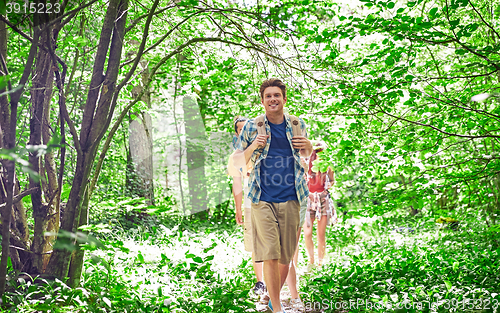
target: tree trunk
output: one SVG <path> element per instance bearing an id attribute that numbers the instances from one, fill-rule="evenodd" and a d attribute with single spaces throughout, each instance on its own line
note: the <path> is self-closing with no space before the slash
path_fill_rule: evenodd
<path id="1" fill-rule="evenodd" d="M 90 172 L 94 164 L 97 149 L 107 127 L 108 114 L 112 114 L 111 107 L 111 102 L 115 92 L 122 50 L 124 32 L 127 15 L 128 0 L 111 0 L 108 5 L 94 62 L 93 73 L 84 110 L 76 163 L 75 174 L 65 212 L 62 219 L 59 235 L 47 268 L 47 273 L 64 280 L 69 274 L 70 261 L 79 264 L 84 262 L 76 259 L 71 260 L 72 253 L 75 249 L 66 249 L 61 247 L 76 246 L 76 242 L 67 236 L 61 236 L 62 233 L 75 233 L 80 225 L 82 213 L 85 216 L 85 193 L 88 187 Z M 103 77 L 106 60 L 109 51 L 106 73 Z M 76 282 L 80 277 L 71 277 L 70 281 Z M 83 259 L 83 254 L 79 254 L 78 258 Z M 73 270 L 73 273 L 82 273 L 80 271 Z"/>
<path id="2" fill-rule="evenodd" d="M 202 120 L 197 102 L 187 95 L 183 100 L 183 105 L 185 125 L 187 153 L 186 154 L 188 170 L 188 177 L 191 205 L 191 214 L 196 214 L 202 219 L 208 218 L 207 209 L 207 195 L 205 173 L 205 147 L 207 143 L 205 132 L 205 128 Z"/>
<path id="3" fill-rule="evenodd" d="M 44 191 L 45 201 L 49 204 L 47 208 L 48 214 L 46 232 L 56 234 L 59 230 L 60 216 L 60 204 L 58 194 L 60 194 L 60 188 L 62 188 L 62 183 L 60 187 L 57 178 L 55 159 L 54 161 L 54 151 L 49 151 L 44 155 L 42 169 L 44 175 L 43 176 L 46 180 Z M 53 79 L 50 79 L 47 86 L 47 93 L 46 100 L 44 104 L 44 111 L 42 127 L 42 141 L 44 145 L 48 145 L 51 139 L 51 131 L 50 127 L 51 123 L 50 116 L 50 107 L 53 84 Z M 43 248 L 44 253 L 52 250 L 52 245 L 57 237 L 54 234 L 45 238 L 45 244 Z M 50 259 L 50 254 L 44 254 L 42 258 L 43 260 L 43 269 L 44 271 Z M 50 76 L 53 77 L 54 71 L 50 70 Z"/>
<path id="4" fill-rule="evenodd" d="M 132 193 L 136 195 L 147 199 L 148 205 L 152 205 L 154 201 L 153 170 L 153 150 L 152 125 L 151 116 L 146 112 L 141 112 L 136 114 L 136 118 L 130 122 L 129 129 L 129 133 L 130 163 L 128 167 L 132 172 L 130 176 L 129 187 Z M 144 88 L 148 88 L 140 99 L 145 102 L 148 108 L 151 108 L 151 100 L 149 87 L 145 85 L 149 79 L 149 72 L 147 68 L 147 63 L 143 62 L 144 69 L 142 73 L 142 84 L 134 87 L 132 93 L 134 98 L 138 97 Z"/>
<path id="5" fill-rule="evenodd" d="M 80 245 L 77 245 L 75 250 L 72 255 L 71 260 L 69 271 L 69 278 L 68 285 L 73 288 L 80 286 L 81 275 L 83 268 L 83 262 L 85 251 L 81 249 Z M 88 188 L 85 194 L 84 199 L 82 206 L 82 211 L 80 215 L 80 219 L 79 226 L 88 224 L 88 214 L 89 196 Z M 82 232 L 86 235 L 88 235 L 88 231 Z"/>
<path id="6" fill-rule="evenodd" d="M 31 94 L 32 104 L 32 116 L 30 120 L 30 137 L 29 144 L 33 146 L 41 145 L 42 141 L 42 124 L 48 114 L 45 110 L 52 97 L 53 74 L 51 57 L 47 51 L 39 49 L 36 59 L 35 70 Z M 43 254 L 51 249 L 51 245 L 48 239 L 44 236 L 48 229 L 48 223 L 50 218 L 49 211 L 50 203 L 44 203 L 42 196 L 42 190 L 41 180 L 36 178 L 30 177 L 29 187 L 38 189 L 31 194 L 34 222 L 34 234 L 31 249 L 33 253 L 33 267 L 29 272 L 32 274 L 40 274 L 44 272 L 44 259 L 49 258 Z M 33 151 L 29 153 L 29 161 L 31 169 L 37 173 L 43 173 L 41 166 L 41 158 L 38 151 Z M 51 39 L 46 32 L 41 35 L 41 43 L 45 46 L 51 44 Z"/>
<path id="7" fill-rule="evenodd" d="M 9 123 L 10 110 L 7 96 L 2 96 L 0 99 L 0 125 L 2 128 L 2 138 L 0 138 L 0 141 L 4 143 L 7 141 L 5 137 L 7 129 L 8 121 Z M 0 53 L 5 61 L 7 60 L 7 38 L 8 34 L 6 26 L 4 22 L 0 21 Z M 5 76 L 5 74 L 2 66 L 0 66 L 1 71 L 0 76 Z M 0 94 L 5 92 L 8 89 L 4 88 L 5 89 L 0 89 Z"/>
<path id="8" fill-rule="evenodd" d="M 152 147 L 152 124 L 150 115 L 144 111 L 135 120 L 131 121 L 129 128 L 129 136 L 130 160 L 131 164 L 129 168 L 133 173 L 132 177 L 135 181 L 131 181 L 131 191 L 138 196 L 146 198 L 150 206 L 154 202 L 153 185 L 153 170 Z"/>

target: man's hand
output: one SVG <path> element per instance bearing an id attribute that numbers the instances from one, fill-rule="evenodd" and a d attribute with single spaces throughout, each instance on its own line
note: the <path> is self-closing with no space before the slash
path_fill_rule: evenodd
<path id="1" fill-rule="evenodd" d="M 236 208 L 236 223 L 239 225 L 243 225 L 244 223 L 243 224 L 242 212 L 241 208 Z"/>
<path id="2" fill-rule="evenodd" d="M 300 136 L 294 136 L 292 139 L 292 144 L 295 150 L 296 149 L 300 149 L 301 151 L 302 156 L 307 157 L 311 154 L 312 150 L 312 144 L 306 137 Z"/>
<path id="3" fill-rule="evenodd" d="M 263 148 L 265 147 L 267 143 L 267 138 L 270 136 L 261 134 L 259 135 L 257 135 L 257 136 L 254 141 L 253 141 L 251 145 L 253 146 L 254 150 L 259 148 Z"/>

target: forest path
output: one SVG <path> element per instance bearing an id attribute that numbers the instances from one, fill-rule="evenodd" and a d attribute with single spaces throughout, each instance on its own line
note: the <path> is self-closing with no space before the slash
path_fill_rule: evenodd
<path id="1" fill-rule="evenodd" d="M 323 310 L 315 310 L 309 306 L 309 307 L 304 303 L 305 306 L 303 310 L 294 309 L 291 300 L 291 295 L 287 285 L 286 286 L 286 282 L 282 289 L 280 294 L 281 302 L 287 313 L 323 313 Z M 268 308 L 267 304 L 268 302 L 266 298 L 265 300 L 263 295 L 256 303 L 256 308 L 258 312 L 273 312 Z M 300 274 L 297 279 L 299 280 L 301 279 Z"/>

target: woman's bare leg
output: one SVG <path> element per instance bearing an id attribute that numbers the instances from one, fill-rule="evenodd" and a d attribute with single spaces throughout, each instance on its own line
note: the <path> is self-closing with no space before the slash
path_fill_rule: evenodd
<path id="1" fill-rule="evenodd" d="M 321 219 L 322 220 L 318 220 L 317 234 L 318 248 L 318 261 L 320 266 L 323 265 L 323 261 L 325 256 L 326 244 L 326 240 L 325 235 L 326 237 L 327 216 L 323 215 Z"/>
<path id="2" fill-rule="evenodd" d="M 306 250 L 307 251 L 309 264 L 314 264 L 314 244 L 312 238 L 312 233 L 314 222 L 314 218 L 311 218 L 311 224 L 309 228 L 306 223 L 308 222 L 304 223 L 303 230 L 304 228 L 304 234 Z"/>

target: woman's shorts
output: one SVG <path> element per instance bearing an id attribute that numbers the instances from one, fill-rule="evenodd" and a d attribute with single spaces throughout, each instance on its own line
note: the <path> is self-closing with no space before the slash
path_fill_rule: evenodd
<path id="1" fill-rule="evenodd" d="M 324 215 L 328 215 L 329 202 L 328 199 L 328 191 L 323 191 L 325 192 L 317 193 L 310 193 L 309 195 L 309 199 L 308 212 L 311 216 L 313 219 L 316 215 L 316 210 L 320 210 L 322 216 Z"/>

